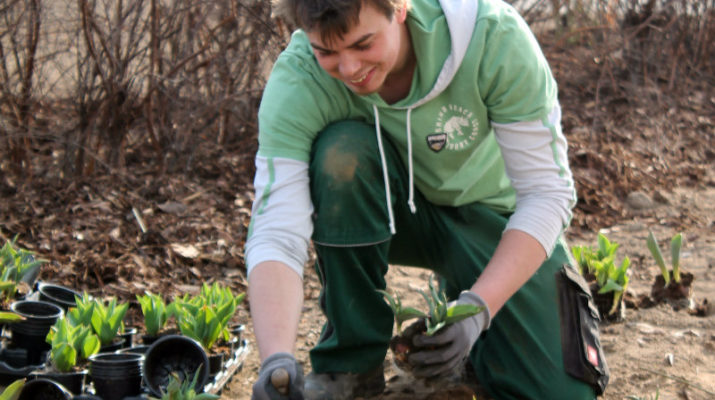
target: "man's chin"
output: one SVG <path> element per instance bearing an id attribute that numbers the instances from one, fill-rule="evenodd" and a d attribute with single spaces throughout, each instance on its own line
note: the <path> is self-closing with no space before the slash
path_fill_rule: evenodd
<path id="1" fill-rule="evenodd" d="M 377 92 L 377 90 L 368 88 L 366 87 L 356 87 L 352 85 L 348 84 L 346 84 L 349 90 L 350 90 L 355 94 L 359 96 L 368 96 L 372 94 Z"/>

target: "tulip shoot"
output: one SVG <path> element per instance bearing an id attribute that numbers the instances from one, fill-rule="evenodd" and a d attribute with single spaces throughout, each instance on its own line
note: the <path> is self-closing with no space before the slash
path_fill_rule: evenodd
<path id="1" fill-rule="evenodd" d="M 652 231 L 650 231 L 647 240 L 647 246 L 656 263 L 659 267 L 664 280 L 664 286 L 666 287 L 670 284 L 671 272 L 672 270 L 672 280 L 676 283 L 680 283 L 681 279 L 680 270 L 680 255 L 682 247 L 682 234 L 680 233 L 676 234 L 671 240 L 670 244 L 671 250 L 671 271 L 669 271 L 662 254 L 656 238 Z"/>

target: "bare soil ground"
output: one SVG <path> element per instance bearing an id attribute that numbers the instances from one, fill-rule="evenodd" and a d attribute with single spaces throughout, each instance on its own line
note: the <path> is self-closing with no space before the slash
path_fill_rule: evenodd
<path id="1" fill-rule="evenodd" d="M 715 211 L 715 175 L 713 146 L 715 106 L 711 75 L 677 93 L 652 85 L 632 86 L 629 79 L 614 79 L 587 51 L 576 48 L 548 54 L 561 89 L 564 127 L 570 146 L 570 159 L 580 197 L 568 238 L 572 244 L 594 244 L 599 229 L 621 245 L 618 255 L 632 258 L 630 297 L 647 296 L 657 271 L 644 243 L 649 228 L 664 242 L 676 232 L 684 232 L 683 268 L 695 275 L 694 302 L 707 310 L 700 317 L 664 306 L 627 310 L 626 321 L 602 326 L 602 337 L 612 374 L 604 399 L 624 399 L 631 396 L 666 399 L 715 399 L 715 318 L 711 309 L 715 298 Z M 33 163 L 22 176 L 11 172 L 6 160 L 0 160 L 0 241 L 18 236 L 18 243 L 49 260 L 40 277 L 98 295 L 114 295 L 132 302 L 128 322 L 139 324 L 139 309 L 133 296 L 148 290 L 166 297 L 198 290 L 202 282 L 221 281 L 238 292 L 246 290 L 243 245 L 250 216 L 253 143 L 241 143 L 233 147 L 204 142 L 181 171 L 158 175 L 153 161 L 143 149 L 126 148 L 127 168 L 68 181 L 59 177 L 57 165 L 62 156 L 51 144 L 37 141 Z M 322 318 L 316 301 L 320 288 L 315 275 L 307 268 L 304 311 L 296 351 L 309 372 L 307 352 L 318 339 Z M 424 389 L 396 373 L 388 364 L 389 389 L 379 399 L 472 399 L 472 387 L 455 387 L 437 391 Z M 247 325 L 246 335 L 253 349 L 241 370 L 222 393 L 225 399 L 248 399 L 259 365 L 246 304 L 242 306 L 236 320 Z M 414 288 L 426 287 L 425 271 L 393 265 L 388 276 L 390 288 L 417 303 Z"/>

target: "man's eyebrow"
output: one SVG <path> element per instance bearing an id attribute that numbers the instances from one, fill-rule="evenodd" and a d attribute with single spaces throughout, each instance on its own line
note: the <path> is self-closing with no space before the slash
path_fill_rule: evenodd
<path id="1" fill-rule="evenodd" d="M 348 46 L 349 48 L 357 46 L 368 39 L 374 34 L 372 33 L 367 33 L 359 38 L 354 42 Z M 332 52 L 333 50 L 321 47 L 313 42 L 310 42 L 310 45 L 314 48 L 320 51 L 328 52 Z"/>

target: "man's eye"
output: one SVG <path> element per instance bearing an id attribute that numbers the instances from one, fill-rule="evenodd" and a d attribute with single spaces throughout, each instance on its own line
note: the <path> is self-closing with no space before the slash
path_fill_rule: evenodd
<path id="1" fill-rule="evenodd" d="M 356 49 L 361 51 L 369 49 L 371 47 L 371 43 L 367 43 L 365 44 L 360 44 L 355 46 L 355 50 Z"/>
<path id="2" fill-rule="evenodd" d="M 325 57 L 333 54 L 335 52 L 327 50 L 323 50 L 317 49 L 316 52 L 320 57 Z"/>

